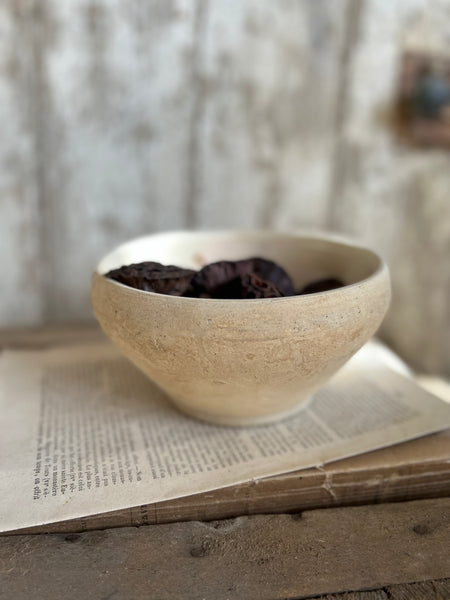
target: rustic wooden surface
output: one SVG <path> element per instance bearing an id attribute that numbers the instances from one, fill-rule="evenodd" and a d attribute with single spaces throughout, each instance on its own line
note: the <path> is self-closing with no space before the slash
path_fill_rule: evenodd
<path id="1" fill-rule="evenodd" d="M 20 600 L 28 597 L 77 599 L 112 598 L 116 600 L 134 598 L 159 599 L 212 599 L 267 600 L 294 598 L 345 591 L 384 588 L 389 585 L 440 579 L 450 576 L 450 498 L 397 504 L 306 511 L 300 515 L 281 515 L 244 517 L 207 523 L 195 522 L 127 528 L 64 535 L 59 534 L 0 537 L 2 576 L 0 598 Z M 433 596 L 406 596 L 393 588 L 393 593 L 380 590 L 376 595 L 353 595 L 354 600 L 433 598 Z M 448 600 L 448 585 L 444 582 L 440 588 Z"/>
<path id="2" fill-rule="evenodd" d="M 366 1 L 250 0 L 229 5 L 220 0 L 115 1 L 107 3 L 90 0 L 5 0 L 0 7 L 0 114 L 3 126 L 0 142 L 0 267 L 3 273 L 0 325 L 7 326 L 92 319 L 88 296 L 90 273 L 101 255 L 121 241 L 151 231 L 189 227 L 321 227 L 351 233 L 381 251 L 392 267 L 395 295 L 383 334 L 415 366 L 433 372 L 450 373 L 449 303 L 450 205 L 450 159 L 447 151 L 421 151 L 398 147 L 389 122 L 400 58 L 405 47 L 448 52 L 449 0 Z"/>
<path id="3" fill-rule="evenodd" d="M 121 525 L 117 519 L 93 522 L 100 530 L 78 533 L 0 536 L 0 600 L 35 598 L 138 599 L 190 598 L 255 600 L 314 597 L 321 600 L 450 600 L 450 574 L 450 498 L 368 506 L 301 511 L 295 494 L 309 494 L 307 489 L 300 490 L 297 474 L 290 474 L 285 483 L 293 482 L 294 504 L 289 505 L 289 491 L 285 498 L 284 509 L 296 510 L 292 515 L 262 515 L 204 522 L 191 522 L 106 529 L 110 524 Z M 0 332 L 0 348 L 28 349 L 64 345 L 71 341 L 89 342 L 99 340 L 99 330 L 91 327 L 57 327 L 32 331 L 27 330 Z M 398 447 L 339 462 L 349 467 L 347 479 L 344 471 L 330 480 L 326 473 L 310 471 L 313 478 L 322 478 L 323 497 L 345 503 L 345 496 L 351 493 L 348 476 L 358 470 L 358 461 L 374 469 L 383 465 L 382 453 L 400 453 L 386 458 L 392 464 L 400 462 L 404 447 Z M 187 517 L 186 506 L 159 506 L 158 519 L 193 518 L 202 514 L 194 502 Z M 377 486 L 377 475 L 372 482 L 380 497 L 375 499 L 368 485 L 366 502 L 387 501 L 400 479 L 397 471 L 384 486 Z M 259 494 L 256 485 L 252 500 L 240 499 L 239 510 L 263 509 L 265 494 L 272 494 L 270 479 L 265 481 L 268 487 Z M 404 473 L 413 493 L 417 483 L 429 494 L 430 489 L 409 464 Z M 426 460 L 431 449 L 425 440 L 417 440 L 417 454 Z M 137 509 L 134 515 L 135 523 L 146 523 L 144 518 L 139 521 Z M 438 435 L 428 439 L 435 442 L 442 451 Z M 448 475 L 443 471 L 442 486 L 448 484 Z M 228 499 L 233 504 L 233 494 L 227 489 Z M 370 588 L 374 591 L 355 591 Z M 214 510 L 208 516 L 214 518 Z"/>
<path id="4" fill-rule="evenodd" d="M 314 468 L 263 479 L 191 496 L 48 525 L 30 528 L 19 532 L 76 532 L 109 527 L 134 526 L 192 520 L 208 520 L 255 514 L 297 512 L 312 508 L 354 505 L 450 496 L 450 430 L 366 454 L 334 462 L 319 469 Z M 0 331 L 0 349 L 28 350 L 62 346 L 68 344 L 97 342 L 105 338 L 97 326 L 55 326 L 43 328 Z"/>

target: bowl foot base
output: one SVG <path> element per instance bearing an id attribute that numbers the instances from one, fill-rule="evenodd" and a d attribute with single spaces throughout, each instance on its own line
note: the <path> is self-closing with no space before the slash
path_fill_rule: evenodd
<path id="1" fill-rule="evenodd" d="M 197 410 L 177 400 L 172 399 L 173 403 L 180 411 L 189 416 L 208 423 L 217 425 L 236 426 L 242 426 L 240 427 L 251 426 L 264 425 L 276 422 L 295 415 L 303 411 L 309 404 L 312 398 L 312 394 L 293 406 L 283 411 L 257 416 L 244 416 L 216 415 Z"/>

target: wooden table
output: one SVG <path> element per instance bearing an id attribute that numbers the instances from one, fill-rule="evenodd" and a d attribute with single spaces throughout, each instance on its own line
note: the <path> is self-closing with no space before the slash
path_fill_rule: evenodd
<path id="1" fill-rule="evenodd" d="M 87 599 L 219 599 L 268 600 L 311 597 L 332 600 L 450 600 L 450 437 L 441 434 L 417 441 L 417 458 L 404 464 L 405 448 L 397 447 L 386 464 L 386 450 L 371 453 L 369 463 L 357 457 L 336 463 L 324 471 L 310 470 L 216 492 L 128 511 L 118 511 L 105 518 L 94 518 L 47 527 L 52 533 L 24 533 L 0 536 L 0 599 L 44 598 Z M 29 331 L 3 332 L 0 336 L 0 347 L 27 349 L 98 340 L 100 333 L 90 326 Z"/>

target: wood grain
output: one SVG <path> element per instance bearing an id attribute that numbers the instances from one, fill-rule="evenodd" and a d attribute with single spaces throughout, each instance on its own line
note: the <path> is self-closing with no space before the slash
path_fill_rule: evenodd
<path id="1" fill-rule="evenodd" d="M 0 290 L 1 296 L 0 321 L 4 326 L 16 321 L 34 325 L 42 322 L 42 313 L 45 300 L 42 293 L 42 271 L 39 259 L 40 251 L 40 202 L 35 137 L 37 110 L 34 94 L 33 50 L 29 26 L 30 11 L 27 2 L 11 0 L 0 4 L 0 118 L 2 125 L 0 140 L 0 267 L 1 274 Z M 16 43 L 19 39 L 28 41 L 23 46 Z"/>
<path id="2" fill-rule="evenodd" d="M 20 159 L 37 167 L 21 180 L 39 200 L 36 206 L 21 208 L 11 203 L 6 207 L 10 221 L 21 218 L 34 223 L 32 253 L 43 281 L 26 300 L 36 313 L 21 310 L 14 297 L 25 290 L 20 275 L 8 288 L 8 304 L 1 309 L 1 324 L 25 324 L 93 318 L 88 303 L 89 274 L 102 254 L 123 240 L 151 231 L 187 227 L 242 227 L 302 224 L 323 225 L 326 213 L 326 188 L 330 169 L 331 129 L 345 16 L 342 6 L 290 1 L 275 7 L 267 0 L 245 2 L 225 11 L 221 0 L 127 2 L 120 0 L 107 4 L 89 0 L 62 3 L 55 0 L 21 0 L 21 12 L 13 1 L 3 9 L 12 26 L 7 48 L 18 55 L 32 76 L 30 81 L 6 79 L 5 86 L 23 98 L 32 98 L 34 119 L 30 125 L 31 155 L 21 152 Z M 14 233 L 3 240 L 7 257 L 14 256 L 26 272 L 26 248 Z M 12 118 L 20 118 L 20 107 L 8 96 L 6 104 Z M 19 27 L 24 27 L 23 35 L 15 35 Z M 15 132 L 7 137 L 14 145 Z M 298 212 L 298 197 L 303 208 Z"/>
<path id="3" fill-rule="evenodd" d="M 43 178 L 44 202 L 42 217 L 46 225 L 47 265 L 51 272 L 46 291 L 46 317 L 48 321 L 74 320 L 90 316 L 88 293 L 91 272 L 102 253 L 123 240 L 151 230 L 182 227 L 187 167 L 188 133 L 184 125 L 190 114 L 192 80 L 187 58 L 194 41 L 194 6 L 155 2 L 117 2 L 112 5 L 81 0 L 70 4 L 50 0 L 40 4 L 40 26 L 53 34 L 51 40 L 42 39 L 39 51 L 43 54 L 42 85 L 45 107 L 42 117 L 47 122 L 42 142 L 48 163 L 52 165 Z"/>
<path id="4" fill-rule="evenodd" d="M 386 587 L 387 600 L 448 600 L 450 597 L 450 579 L 444 579 L 446 580 L 420 582 L 414 583 L 404 586 L 400 585 L 390 586 Z"/>
<path id="5" fill-rule="evenodd" d="M 327 214 L 326 195 L 331 166 L 333 119 L 335 113 L 341 50 L 345 34 L 346 1 L 340 3 L 306 2 L 286 2 L 276 4 L 251 0 L 234 7 L 232 11 L 224 11 L 221 1 L 209 2 L 203 51 L 199 59 L 199 68 L 204 94 L 200 95 L 198 159 L 196 163 L 196 217 L 194 225 L 205 227 L 267 227 L 324 226 Z"/>
<path id="6" fill-rule="evenodd" d="M 295 598 L 353 590 L 376 589 L 380 591 L 353 595 L 353 600 L 406 600 L 424 598 L 418 591 L 410 596 L 401 595 L 399 588 L 389 587 L 395 584 L 424 581 L 446 577 L 449 572 L 450 499 L 440 499 L 399 504 L 307 511 L 300 519 L 285 515 L 245 517 L 208 523 L 193 522 L 99 531 L 65 535 L 0 537 L 0 553 L 2 568 L 2 586 L 0 598 L 25 598 L 39 594 L 39 598 L 109 598 L 119 599 L 142 598 L 163 600 L 167 598 L 204 599 L 223 598 L 245 600 L 259 600 L 279 598 Z M 422 526 L 425 522 L 430 525 L 425 534 Z"/>
<path id="7" fill-rule="evenodd" d="M 356 592 L 345 592 L 341 594 L 328 594 L 325 596 L 315 596 L 315 600 L 448 600 L 450 597 L 450 579 L 442 579 L 444 580 L 429 581 L 416 583 L 386 586 L 385 588 L 377 590 Z"/>
<path id="8" fill-rule="evenodd" d="M 395 96 L 402 52 L 413 47 L 419 51 L 448 52 L 448 44 L 445 40 L 450 34 L 447 2 L 439 0 L 430 1 L 425 16 L 423 4 L 419 1 L 380 3 L 375 0 L 367 0 L 361 13 L 357 39 L 347 61 L 347 80 L 341 107 L 342 120 L 336 140 L 333 186 L 330 192 L 330 227 L 352 235 L 379 251 L 390 265 L 393 285 L 393 299 L 390 311 L 382 329 L 383 336 L 405 360 L 417 368 L 431 372 L 450 373 L 450 339 L 446 332 L 450 326 L 450 271 L 447 266 L 450 253 L 450 205 L 447 200 L 450 187 L 450 154 L 444 151 L 416 150 L 401 147 L 392 132 L 389 120 L 389 111 Z"/>

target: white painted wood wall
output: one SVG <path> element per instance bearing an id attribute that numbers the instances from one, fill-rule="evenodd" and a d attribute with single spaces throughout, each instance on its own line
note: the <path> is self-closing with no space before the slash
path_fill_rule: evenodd
<path id="1" fill-rule="evenodd" d="M 4 0 L 0 5 L 0 248 L 1 284 L 0 325 L 6 326 L 91 320 L 88 296 L 90 273 L 100 256 L 123 240 L 148 232 L 189 227 L 314 227 L 350 233 L 382 252 L 392 267 L 394 285 L 394 303 L 382 330 L 385 338 L 413 365 L 424 370 L 450 374 L 450 158 L 448 152 L 411 150 L 399 147 L 385 119 L 393 100 L 401 51 L 411 47 L 450 52 L 450 0 L 152 0 Z"/>

